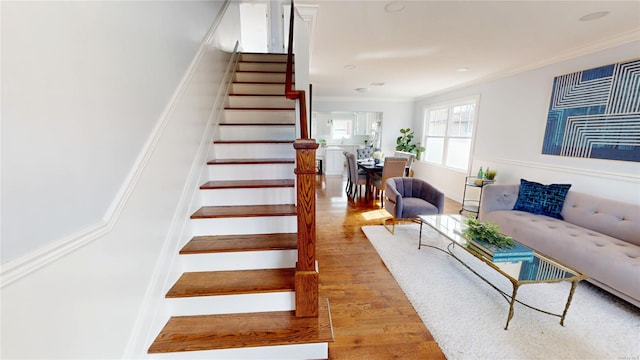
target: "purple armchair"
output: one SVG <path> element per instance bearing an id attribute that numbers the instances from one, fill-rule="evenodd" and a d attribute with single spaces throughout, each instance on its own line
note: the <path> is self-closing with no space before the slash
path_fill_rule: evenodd
<path id="1" fill-rule="evenodd" d="M 395 177 L 387 179 L 386 186 L 384 207 L 393 217 L 384 221 L 385 227 L 393 234 L 395 230 L 395 224 L 400 221 L 415 220 L 418 215 L 439 214 L 443 213 L 444 207 L 444 194 L 428 183 L 418 178 L 406 177 Z M 388 220 L 392 221 L 392 228 L 388 229 Z"/>

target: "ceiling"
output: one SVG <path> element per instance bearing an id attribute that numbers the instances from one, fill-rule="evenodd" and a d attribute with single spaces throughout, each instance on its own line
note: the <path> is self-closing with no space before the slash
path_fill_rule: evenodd
<path id="1" fill-rule="evenodd" d="M 314 97 L 357 100 L 379 100 L 414 99 L 485 80 L 493 79 L 569 58 L 640 39 L 640 1 L 369 1 L 296 0 L 296 5 L 302 13 L 312 13 L 310 81 L 313 85 Z M 606 16 L 590 21 L 581 21 L 580 17 L 597 12 L 609 12 Z"/>

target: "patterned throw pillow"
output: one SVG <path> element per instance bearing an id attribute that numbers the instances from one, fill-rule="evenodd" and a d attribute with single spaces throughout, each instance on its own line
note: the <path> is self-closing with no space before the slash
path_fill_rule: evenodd
<path id="1" fill-rule="evenodd" d="M 521 183 L 517 200 L 513 209 L 553 217 L 562 220 L 561 212 L 567 193 L 572 184 L 554 184 L 546 185 L 521 179 Z"/>

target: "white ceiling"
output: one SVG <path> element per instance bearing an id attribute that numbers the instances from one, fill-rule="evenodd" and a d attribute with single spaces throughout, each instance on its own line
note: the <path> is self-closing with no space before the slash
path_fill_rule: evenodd
<path id="1" fill-rule="evenodd" d="M 504 76 L 558 61 L 640 39 L 640 1 L 371 1 L 296 0 L 296 6 L 306 13 L 309 8 L 317 10 L 313 20 L 310 79 L 315 97 L 346 99 L 413 99 L 472 83 Z M 578 21 L 583 15 L 608 10 L 608 15 L 593 21 Z M 405 8 L 398 12 L 388 12 L 384 9 L 390 2 Z M 367 88 L 368 92 L 357 92 L 356 88 Z M 345 69 L 346 65 L 356 65 L 355 69 Z M 381 87 L 372 83 L 385 83 Z M 466 67 L 469 71 L 457 71 Z"/>

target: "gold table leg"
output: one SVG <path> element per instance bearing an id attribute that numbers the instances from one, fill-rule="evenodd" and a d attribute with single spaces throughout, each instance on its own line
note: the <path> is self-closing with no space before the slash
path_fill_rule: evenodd
<path id="1" fill-rule="evenodd" d="M 513 288 L 512 297 L 511 295 L 509 312 L 506 324 L 504 330 L 507 330 L 508 328 L 509 323 L 512 318 L 514 313 L 514 309 L 513 308 L 516 301 L 516 297 L 519 285 L 517 283 L 513 282 L 512 281 Z"/>
<path id="2" fill-rule="evenodd" d="M 580 280 L 576 281 L 572 281 L 572 283 L 569 295 L 560 322 L 561 326 L 564 326 L 564 320 L 570 306 L 575 290 L 579 281 Z"/>

